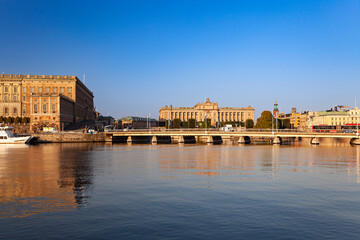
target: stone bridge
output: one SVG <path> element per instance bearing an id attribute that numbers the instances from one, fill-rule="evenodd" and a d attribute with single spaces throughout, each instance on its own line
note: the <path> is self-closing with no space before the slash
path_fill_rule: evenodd
<path id="1" fill-rule="evenodd" d="M 312 132 L 298 131 L 267 131 L 269 130 L 224 132 L 217 130 L 154 130 L 139 130 L 123 131 L 109 132 L 105 133 L 105 141 L 112 142 L 143 143 L 211 143 L 218 144 L 223 143 L 232 144 L 236 143 L 243 144 L 247 144 L 253 142 L 270 142 L 274 144 L 280 144 L 284 142 L 288 142 L 297 141 L 315 145 L 322 144 L 352 144 L 359 145 L 360 143 L 359 135 L 356 133 L 344 133 L 340 132 L 336 133 Z"/>

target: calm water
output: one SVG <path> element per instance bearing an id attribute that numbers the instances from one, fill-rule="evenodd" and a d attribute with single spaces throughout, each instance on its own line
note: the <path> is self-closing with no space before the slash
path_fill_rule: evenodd
<path id="1" fill-rule="evenodd" d="M 360 239 L 360 147 L 283 146 L 259 145 L 244 146 L 168 145 L 156 145 L 50 144 L 35 146 L 0 146 L 0 239 L 37 239 L 41 238 L 64 239 L 269 239 Z"/>

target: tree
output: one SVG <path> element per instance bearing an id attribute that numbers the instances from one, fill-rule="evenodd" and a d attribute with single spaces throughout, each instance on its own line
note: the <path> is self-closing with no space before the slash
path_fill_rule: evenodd
<path id="1" fill-rule="evenodd" d="M 168 128 L 172 128 L 172 124 L 170 120 L 165 120 L 165 127 Z"/>
<path id="2" fill-rule="evenodd" d="M 15 123 L 21 123 L 21 118 L 20 117 L 16 117 L 14 120 Z"/>
<path id="3" fill-rule="evenodd" d="M 207 126 L 205 127 L 210 128 L 211 128 L 211 119 L 206 119 L 206 124 Z"/>
<path id="4" fill-rule="evenodd" d="M 256 123 L 255 128 L 272 128 L 273 120 L 274 119 L 271 112 L 269 111 L 263 111 L 260 118 L 258 118 Z"/>
<path id="5" fill-rule="evenodd" d="M 245 127 L 248 128 L 253 128 L 254 126 L 254 121 L 251 119 L 247 119 L 245 123 Z"/>
<path id="6" fill-rule="evenodd" d="M 189 119 L 188 122 L 188 127 L 191 128 L 195 128 L 196 127 L 196 123 L 195 119 Z"/>
<path id="7" fill-rule="evenodd" d="M 5 123 L 13 123 L 14 122 L 14 118 L 12 117 L 8 117 L 5 119 Z"/>
<path id="8" fill-rule="evenodd" d="M 6 122 L 5 121 L 4 117 L 0 116 L 0 123 Z"/>
<path id="9" fill-rule="evenodd" d="M 188 121 L 183 121 L 185 122 L 181 122 L 181 127 L 186 128 L 188 128 Z"/>
<path id="10" fill-rule="evenodd" d="M 179 119 L 174 119 L 173 122 L 173 128 L 180 128 L 181 126 L 181 120 Z"/>
<path id="11" fill-rule="evenodd" d="M 283 129 L 287 129 L 285 128 L 289 129 L 291 128 L 290 119 L 278 119 L 279 128 Z"/>

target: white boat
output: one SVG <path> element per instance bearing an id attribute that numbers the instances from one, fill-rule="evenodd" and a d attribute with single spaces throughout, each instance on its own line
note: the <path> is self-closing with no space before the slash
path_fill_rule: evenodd
<path id="1" fill-rule="evenodd" d="M 0 127 L 0 144 L 25 144 L 30 143 L 33 137 L 31 136 L 26 136 L 20 137 L 14 136 L 14 134 L 12 132 L 13 127 Z"/>

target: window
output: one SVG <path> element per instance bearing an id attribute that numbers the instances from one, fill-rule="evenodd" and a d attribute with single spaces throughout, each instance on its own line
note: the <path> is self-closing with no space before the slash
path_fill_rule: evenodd
<path id="1" fill-rule="evenodd" d="M 14 86 L 14 93 L 17 93 L 17 86 Z"/>
<path id="2" fill-rule="evenodd" d="M 16 103 L 17 99 L 17 95 L 14 95 L 13 98 L 13 99 Z"/>
<path id="3" fill-rule="evenodd" d="M 8 101 L 8 95 L 5 95 L 5 101 Z"/>
<path id="4" fill-rule="evenodd" d="M 8 91 L 8 86 L 7 87 L 6 85 L 4 90 L 6 94 Z"/>
<path id="5" fill-rule="evenodd" d="M 41 93 L 42 91 L 42 87 L 38 87 L 38 92 Z"/>
<path id="6" fill-rule="evenodd" d="M 9 114 L 8 113 L 8 108 L 6 106 L 4 109 L 5 115 Z"/>
<path id="7" fill-rule="evenodd" d="M 26 113 L 26 109 L 24 107 L 23 109 L 23 115 L 27 114 Z"/>
<path id="8" fill-rule="evenodd" d="M 48 87 L 46 87 L 46 93 L 49 93 L 50 92 L 50 88 Z"/>
<path id="9" fill-rule="evenodd" d="M 71 94 L 71 87 L 69 87 L 67 89 L 69 94 L 70 92 Z"/>
<path id="10" fill-rule="evenodd" d="M 43 112 L 46 113 L 47 109 L 47 105 L 45 104 L 43 104 Z"/>
<path id="11" fill-rule="evenodd" d="M 23 92 L 25 93 L 27 89 L 26 87 L 23 87 Z"/>
<path id="12" fill-rule="evenodd" d="M 52 112 L 55 113 L 56 111 L 56 104 L 52 104 Z"/>
<path id="13" fill-rule="evenodd" d="M 64 87 L 61 87 L 60 90 L 61 93 L 64 93 Z"/>
<path id="14" fill-rule="evenodd" d="M 30 92 L 33 93 L 34 93 L 34 87 L 31 87 Z"/>
<path id="15" fill-rule="evenodd" d="M 38 105 L 36 104 L 34 104 L 34 112 L 37 113 L 38 109 Z"/>
<path id="16" fill-rule="evenodd" d="M 57 93 L 57 87 L 53 87 L 53 93 Z"/>
<path id="17" fill-rule="evenodd" d="M 23 101 L 26 101 L 26 95 L 23 95 Z"/>
<path id="18" fill-rule="evenodd" d="M 14 112 L 13 110 L 15 116 L 17 113 L 17 108 L 14 108 Z"/>

